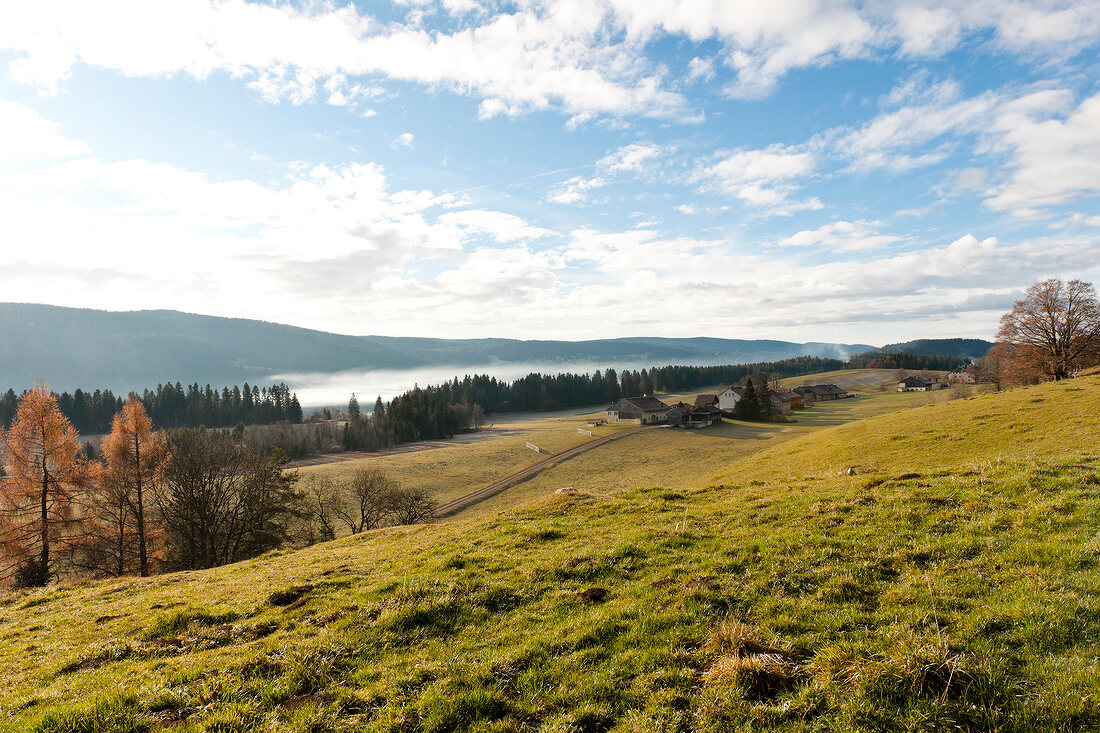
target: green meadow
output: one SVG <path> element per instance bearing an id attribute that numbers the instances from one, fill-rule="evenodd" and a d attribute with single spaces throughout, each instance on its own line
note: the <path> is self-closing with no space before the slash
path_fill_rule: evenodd
<path id="1" fill-rule="evenodd" d="M 796 414 L 797 423 L 725 423 L 711 431 L 652 430 L 616 441 L 559 465 L 445 523 L 385 529 L 216 569 L 149 578 L 77 583 L 0 596 L 0 729 L 16 731 L 927 731 L 1072 731 L 1100 729 L 1100 376 L 981 396 L 900 394 L 863 387 L 864 396 Z M 440 497 L 459 495 L 540 458 L 522 446 L 528 440 L 558 452 L 582 440 L 575 417 L 520 424 L 524 432 L 494 441 L 373 459 L 406 481 L 430 484 Z M 303 473 L 354 470 L 349 462 L 308 468 Z"/>

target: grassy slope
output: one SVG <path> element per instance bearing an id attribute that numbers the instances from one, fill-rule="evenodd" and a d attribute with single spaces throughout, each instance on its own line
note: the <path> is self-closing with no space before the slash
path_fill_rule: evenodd
<path id="1" fill-rule="evenodd" d="M 800 435 L 739 460 L 727 450 L 710 456 L 722 485 L 684 483 L 675 472 L 655 474 L 650 486 L 555 496 L 482 520 L 383 531 L 201 573 L 79 585 L 11 596 L 0 607 L 0 726 L 49 730 L 125 730 L 186 717 L 179 730 L 825 730 L 1078 730 L 1100 727 L 1100 533 L 1100 481 L 1095 470 L 1100 452 L 1100 377 L 924 407 Z M 299 605 L 275 606 L 266 600 L 272 591 L 311 585 Z M 602 603 L 581 596 L 592 587 L 607 589 Z"/>

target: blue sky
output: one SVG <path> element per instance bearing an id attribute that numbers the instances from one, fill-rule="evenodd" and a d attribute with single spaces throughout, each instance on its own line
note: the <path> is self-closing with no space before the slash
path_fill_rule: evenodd
<path id="1" fill-rule="evenodd" d="M 1100 3 L 1063 1 L 781 2 L 630 0 L 404 0 L 388 3 L 109 0 L 95 3 L 42 0 L 0 8 L 0 286 L 3 300 L 122 310 L 161 308 L 268 320 L 345 333 L 456 337 L 583 338 L 654 335 L 888 343 L 917 337 L 992 336 L 998 318 L 1031 281 L 1055 275 L 1097 281 L 1100 265 Z"/>

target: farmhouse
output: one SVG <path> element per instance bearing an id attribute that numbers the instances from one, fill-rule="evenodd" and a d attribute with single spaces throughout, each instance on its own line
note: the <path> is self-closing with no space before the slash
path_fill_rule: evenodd
<path id="1" fill-rule="evenodd" d="M 608 423 L 657 424 L 667 422 L 670 407 L 661 401 L 647 395 L 637 397 L 624 398 L 609 407 L 606 412 Z"/>
<path id="2" fill-rule="evenodd" d="M 795 392 L 783 388 L 771 389 L 768 394 L 772 414 L 789 415 L 794 408 L 799 408 L 803 407 L 803 403 L 802 396 Z"/>
<path id="3" fill-rule="evenodd" d="M 728 413 L 732 412 L 736 404 L 744 395 L 745 391 L 743 387 L 735 386 L 731 386 L 718 395 L 718 406 L 721 411 Z"/>
<path id="4" fill-rule="evenodd" d="M 950 384 L 974 384 L 976 381 L 975 367 L 971 364 L 959 366 L 947 375 L 947 382 Z"/>
<path id="5" fill-rule="evenodd" d="M 819 401 L 823 401 L 834 400 L 849 397 L 848 392 L 834 384 L 820 384 L 818 385 L 804 385 L 797 387 L 793 390 L 802 397 L 805 403 L 811 403 Z"/>
<path id="6" fill-rule="evenodd" d="M 700 428 L 721 422 L 722 418 L 722 411 L 715 405 L 688 405 L 682 401 L 671 407 L 668 416 L 668 421 L 671 425 L 686 428 Z"/>
<path id="7" fill-rule="evenodd" d="M 788 400 L 791 408 L 796 409 L 801 409 L 804 405 L 802 396 L 796 392 L 782 387 L 778 387 L 771 391 L 783 396 Z"/>
<path id="8" fill-rule="evenodd" d="M 682 426 L 689 420 L 691 412 L 695 407 L 681 401 L 671 406 L 667 416 L 668 424 L 675 426 Z"/>
<path id="9" fill-rule="evenodd" d="M 920 376 L 910 376 L 898 383 L 897 392 L 931 391 L 940 388 L 940 384 Z"/>
<path id="10" fill-rule="evenodd" d="M 709 426 L 722 421 L 722 411 L 715 405 L 694 406 L 689 418 L 686 427 L 700 428 Z"/>

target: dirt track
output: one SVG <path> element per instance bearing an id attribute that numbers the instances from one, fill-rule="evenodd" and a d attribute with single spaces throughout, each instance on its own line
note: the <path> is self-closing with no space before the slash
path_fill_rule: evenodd
<path id="1" fill-rule="evenodd" d="M 657 426 L 639 426 L 590 441 L 550 457 L 477 490 L 436 508 L 431 516 L 437 519 L 453 514 L 459 510 L 495 495 L 514 484 L 532 477 L 545 469 L 612 441 L 625 437 Z"/>

